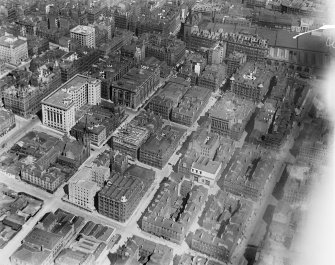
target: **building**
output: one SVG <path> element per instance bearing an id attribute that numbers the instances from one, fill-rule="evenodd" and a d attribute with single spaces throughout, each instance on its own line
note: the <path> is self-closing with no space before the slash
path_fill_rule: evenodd
<path id="1" fill-rule="evenodd" d="M 160 76 L 159 69 L 154 70 L 146 69 L 146 66 L 141 68 L 134 68 L 130 69 L 128 73 L 123 76 L 122 78 L 117 81 L 112 83 L 112 101 L 117 104 L 136 109 L 142 105 L 145 101 L 152 93 L 158 84 L 160 80 Z"/>
<path id="2" fill-rule="evenodd" d="M 101 55 L 100 51 L 96 49 L 89 49 L 84 48 L 81 50 L 77 49 L 76 53 L 72 51 L 66 54 L 61 58 L 61 63 L 60 61 L 59 65 L 61 72 L 61 79 L 63 83 L 67 81 L 71 78 L 77 74 L 80 74 L 85 73 L 91 69 L 92 65 L 98 63 Z"/>
<path id="3" fill-rule="evenodd" d="M 90 155 L 90 140 L 88 135 L 85 135 L 82 141 L 78 142 L 67 138 L 65 135 L 63 139 L 53 138 L 46 134 L 33 132 L 35 133 L 29 133 L 21 140 L 20 145 L 16 145 L 12 148 L 14 153 L 15 152 L 25 157 L 29 154 L 36 160 L 35 163 L 27 165 L 21 162 L 19 164 L 20 168 L 19 172 L 22 180 L 46 190 L 52 193 L 62 184 L 69 179 L 76 170 Z M 40 141 L 45 141 L 45 146 L 40 146 Z M 33 152 L 30 150 L 36 150 Z"/>
<path id="4" fill-rule="evenodd" d="M 1 36 L 0 39 L 0 58 L 6 62 L 16 66 L 22 64 L 20 63 L 28 59 L 28 48 L 27 41 L 25 38 L 21 37 L 14 37 L 13 35 L 9 34 L 5 34 L 5 36 Z"/>
<path id="5" fill-rule="evenodd" d="M 238 52 L 235 51 L 235 52 L 228 54 L 230 55 L 226 58 L 227 72 L 227 77 L 229 77 L 229 78 L 235 73 L 237 69 L 241 68 L 246 62 L 247 58 L 245 54 Z"/>
<path id="6" fill-rule="evenodd" d="M 175 181 L 171 179 L 163 181 L 159 189 L 155 195 L 151 203 L 145 212 L 141 224 L 141 229 L 145 231 L 178 244 L 181 244 L 185 238 L 195 218 L 200 211 L 207 198 L 208 190 L 201 186 L 195 186 L 189 190 L 186 194 L 181 194 L 181 181 L 182 177 L 177 176 Z"/>
<path id="7" fill-rule="evenodd" d="M 147 44 L 145 50 L 145 56 L 148 57 L 153 56 L 162 61 L 166 61 L 169 66 L 173 66 L 177 64 L 181 60 L 185 53 L 186 46 L 184 42 L 180 40 L 173 36 L 163 36 L 157 33 L 155 34 L 149 34 L 147 38 Z"/>
<path id="8" fill-rule="evenodd" d="M 54 264 L 54 261 L 62 250 L 69 242 L 78 231 L 83 224 L 83 218 L 64 211 L 59 209 L 54 213 L 50 212 L 44 215 L 44 216 L 36 225 L 32 230 L 22 241 L 22 245 L 14 252 L 10 258 L 11 264 L 19 265 L 20 264 L 27 264 L 31 265 L 40 264 L 47 265 Z"/>
<path id="9" fill-rule="evenodd" d="M 197 183 L 199 183 L 208 186 L 213 186 L 216 182 L 217 179 L 221 172 L 222 167 L 222 163 L 218 161 L 214 161 L 209 159 L 209 158 L 204 156 L 200 156 L 192 163 L 191 170 L 191 179 Z"/>
<path id="10" fill-rule="evenodd" d="M 198 118 L 204 108 L 207 104 L 211 95 L 211 90 L 207 88 L 199 86 L 194 86 L 187 90 L 187 91 L 179 102 L 177 106 L 172 110 L 171 120 L 178 123 L 188 126 L 192 126 L 193 124 Z"/>
<path id="11" fill-rule="evenodd" d="M 95 32 L 95 28 L 90 26 L 79 25 L 74 28 L 70 30 L 70 37 L 73 39 L 77 40 L 81 46 L 85 46 L 90 48 L 94 48 L 96 47 Z"/>
<path id="12" fill-rule="evenodd" d="M 36 71 L 32 72 L 21 70 L 16 70 L 11 72 L 12 79 L 8 81 L 3 91 L 4 105 L 7 109 L 11 109 L 13 113 L 24 117 L 28 117 L 35 114 L 41 110 L 41 100 L 50 93 L 54 91 L 61 83 L 61 81 L 59 69 L 55 68 L 54 64 L 48 65 L 43 65 L 37 68 Z"/>
<path id="13" fill-rule="evenodd" d="M 42 220 L 40 220 L 30 233 L 22 240 L 22 245 L 14 252 L 10 258 L 11 264 L 44 264 L 42 265 L 54 264 L 54 260 L 69 241 L 74 236 L 76 227 L 81 224 L 80 219 L 69 213 L 68 213 L 59 209 L 54 213 L 47 213 Z"/>
<path id="14" fill-rule="evenodd" d="M 86 104 L 91 105 L 96 105 L 101 103 L 101 81 L 78 74 L 62 85 L 58 89 L 42 100 L 42 108 L 43 124 L 50 127 L 63 132 L 69 132 L 76 122 L 75 117 L 76 111 Z"/>
<path id="15" fill-rule="evenodd" d="M 216 133 L 220 135 L 227 136 L 235 140 L 239 140 L 242 136 L 246 125 L 250 118 L 255 108 L 253 103 L 245 99 L 241 99 L 230 93 L 225 93 L 222 97 L 210 110 L 210 115 L 209 113 L 211 123 L 210 127 L 211 133 Z"/>
<path id="16" fill-rule="evenodd" d="M 76 174 L 71 178 L 68 185 L 69 201 L 70 202 L 78 206 L 87 210 L 91 211 L 95 210 L 94 202 L 94 198 L 96 194 L 100 189 L 99 185 L 92 179 L 93 170 L 85 167 Z"/>
<path id="17" fill-rule="evenodd" d="M 137 264 L 144 261 L 148 264 L 153 264 L 168 265 L 172 263 L 173 259 L 173 249 L 164 245 L 158 244 L 143 238 L 136 236 L 132 236 L 134 237 L 128 239 L 124 245 L 118 248 L 117 252 L 110 255 L 111 265 L 116 265 Z"/>
<path id="18" fill-rule="evenodd" d="M 274 161 L 269 152 L 261 155 L 258 147 L 252 146 L 250 147 L 244 147 L 239 154 L 239 157 L 233 163 L 226 175 L 221 178 L 218 184 L 224 190 L 236 195 L 241 196 L 244 198 L 248 198 L 254 201 L 258 201 L 262 197 L 264 190 L 265 185 L 270 177 L 272 172 L 274 168 L 273 161 Z"/>
<path id="19" fill-rule="evenodd" d="M 230 54 L 236 51 L 242 53 L 246 54 L 248 61 L 262 61 L 267 57 L 268 53 L 268 41 L 260 36 L 250 34 L 232 33 L 224 34 L 222 39 L 227 42 L 226 58 Z"/>
<path id="20" fill-rule="evenodd" d="M 328 66 L 331 58 L 329 46 L 328 48 L 323 37 L 307 34 L 295 39 L 292 38 L 298 33 L 294 32 L 290 32 L 286 30 L 276 30 L 265 28 L 259 28 L 258 34 L 264 38 L 268 39 L 269 52 L 266 59 L 270 62 L 284 64 L 282 63 L 288 64 L 289 68 L 297 72 L 308 74 L 318 73 Z"/>
<path id="21" fill-rule="evenodd" d="M 166 5 L 156 9 L 151 13 L 140 16 L 136 24 L 136 29 L 139 36 L 141 36 L 143 33 L 154 32 L 160 33 L 166 35 L 172 34 L 175 35 L 180 28 L 181 23 L 180 20 L 180 12 L 178 8 L 171 6 Z"/>
<path id="22" fill-rule="evenodd" d="M 178 106 L 178 104 L 186 92 L 188 90 L 189 86 L 181 84 L 170 82 L 168 82 L 149 102 L 147 106 L 147 109 L 153 112 L 157 115 L 163 118 L 163 119 L 170 120 L 172 110 Z"/>
<path id="23" fill-rule="evenodd" d="M 213 65 L 207 65 L 203 72 L 199 75 L 198 80 L 198 84 L 199 86 L 207 88 L 214 92 L 218 90 L 226 79 L 226 75 L 227 67 L 224 65 L 211 64 Z"/>
<path id="24" fill-rule="evenodd" d="M 231 83 L 231 91 L 239 97 L 248 99 L 254 101 L 258 102 L 262 100 L 267 92 L 268 91 L 271 79 L 275 76 L 275 69 L 271 66 L 270 66 L 265 63 L 256 63 L 258 64 L 248 62 L 241 68 L 240 68 L 238 72 L 232 75 L 230 79 Z"/>
<path id="25" fill-rule="evenodd" d="M 126 222 L 132 214 L 151 185 L 155 177 L 154 171 L 133 165 L 126 170 L 125 174 L 116 173 L 111 176 L 107 183 L 98 194 L 98 209 L 99 213 L 120 222 Z"/>
<path id="26" fill-rule="evenodd" d="M 222 64 L 226 55 L 226 43 L 224 42 L 218 42 L 214 47 L 209 49 L 208 52 L 208 64 Z"/>
<path id="27" fill-rule="evenodd" d="M 201 219 L 199 222 L 200 228 L 193 233 L 190 233 L 188 237 L 188 243 L 191 249 L 207 255 L 214 258 L 228 263 L 237 246 L 242 239 L 247 227 L 247 219 L 252 215 L 252 203 L 246 200 L 237 198 L 226 193 L 220 190 L 219 192 L 214 195 L 210 195 L 208 199 Z"/>
<path id="28" fill-rule="evenodd" d="M 149 137 L 147 141 L 140 147 L 139 156 L 139 161 L 151 166 L 162 169 L 167 163 L 172 155 L 180 144 L 182 143 L 186 130 L 176 127 L 167 125 L 157 131 Z"/>
<path id="29" fill-rule="evenodd" d="M 107 54 L 119 51 L 121 48 L 131 43 L 132 40 L 134 35 L 133 32 L 126 30 L 117 29 L 114 33 L 112 39 L 107 42 L 99 47 L 99 51 L 103 51 L 104 55 L 108 55 Z"/>
<path id="30" fill-rule="evenodd" d="M 136 159 L 138 157 L 138 153 L 139 149 L 142 145 L 147 140 L 150 135 L 148 129 L 146 128 L 129 123 L 130 124 L 127 124 L 121 128 L 113 135 L 112 139 L 112 143 L 113 149 L 117 150 L 124 154 L 131 156 L 131 157 Z"/>
<path id="31" fill-rule="evenodd" d="M 90 173 L 91 173 L 90 180 L 98 184 L 98 186 L 102 188 L 110 177 L 110 168 L 106 165 L 107 166 L 102 165 L 98 165 L 93 163 Z"/>
<path id="32" fill-rule="evenodd" d="M 15 115 L 9 110 L 4 109 L 6 108 L 1 107 L 1 102 L 0 105 L 0 137 L 6 134 L 7 133 L 16 126 Z"/>
<path id="33" fill-rule="evenodd" d="M 101 80 L 101 96 L 103 99 L 110 100 L 112 95 L 112 82 L 118 81 L 120 79 L 134 66 L 134 60 L 126 57 L 121 56 L 115 58 L 111 57 L 93 65 L 92 64 L 91 72 L 90 76 Z"/>
<path id="34" fill-rule="evenodd" d="M 302 205 L 307 202 L 308 195 L 310 194 L 311 188 L 313 181 L 310 167 L 306 166 L 292 165 L 288 165 L 285 172 L 288 176 L 288 179 L 285 185 L 283 195 L 283 200 L 288 203 L 294 206 Z"/>

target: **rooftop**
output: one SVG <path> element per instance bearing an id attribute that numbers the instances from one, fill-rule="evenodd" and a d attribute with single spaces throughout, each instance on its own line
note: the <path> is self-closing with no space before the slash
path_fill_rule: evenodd
<path id="1" fill-rule="evenodd" d="M 95 30 L 94 27 L 87 26 L 81 25 L 76 26 L 75 28 L 71 29 L 71 33 L 73 33 L 85 35 L 92 34 L 94 31 Z"/>
<path id="2" fill-rule="evenodd" d="M 15 35 L 9 34 L 4 35 L 6 36 L 1 36 L 0 39 L 0 46 L 4 46 L 8 48 L 10 47 L 14 48 L 18 47 L 23 44 L 26 43 L 27 43 L 27 41 L 20 38 L 13 36 Z"/>
<path id="3" fill-rule="evenodd" d="M 242 83 L 252 87 L 258 86 L 262 88 L 263 89 L 267 89 L 267 87 L 266 87 L 269 83 L 271 78 L 275 75 L 275 67 L 265 64 L 267 63 L 260 62 L 262 63 L 247 62 L 236 72 L 238 73 L 233 74 L 233 78 L 230 80 L 232 80 L 237 83 Z"/>
<path id="4" fill-rule="evenodd" d="M 178 127 L 173 127 L 169 125 L 166 125 L 160 130 L 154 134 L 141 146 L 141 150 L 147 151 L 155 153 L 160 153 L 158 154 L 163 155 L 168 152 L 168 151 L 175 143 L 179 141 L 183 134 L 184 134 L 185 130 Z"/>
<path id="5" fill-rule="evenodd" d="M 152 71 L 146 69 L 140 68 L 142 69 L 135 68 L 133 68 L 129 70 L 127 74 L 122 77 L 122 78 L 115 82 L 113 82 L 113 86 L 122 88 L 123 89 L 131 91 L 136 93 L 139 89 L 141 85 L 145 82 L 154 74 Z"/>
<path id="6" fill-rule="evenodd" d="M 48 96 L 42 100 L 42 104 L 46 104 L 49 105 L 66 110 L 72 107 L 75 103 L 72 99 L 72 93 L 79 89 L 84 85 L 90 82 L 97 82 L 98 80 L 93 78 L 87 77 L 83 75 L 77 74 L 65 83 L 59 87 L 56 91 L 52 93 Z"/>
<path id="7" fill-rule="evenodd" d="M 114 140 L 116 138 L 124 143 L 139 146 L 147 137 L 150 131 L 146 128 L 128 123 L 123 127 L 118 130 L 114 136 Z"/>
<path id="8" fill-rule="evenodd" d="M 238 98 L 238 97 L 230 93 L 225 93 L 222 97 L 210 110 L 210 116 L 212 117 L 230 121 L 234 123 L 241 123 L 255 110 L 255 105 L 251 102 L 245 99 Z"/>

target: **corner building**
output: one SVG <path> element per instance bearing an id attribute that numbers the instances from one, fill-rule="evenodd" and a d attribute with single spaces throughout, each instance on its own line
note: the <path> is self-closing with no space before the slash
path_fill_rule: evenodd
<path id="1" fill-rule="evenodd" d="M 100 104 L 101 100 L 101 81 L 78 74 L 71 79 L 54 92 L 42 100 L 42 110 L 43 124 L 47 126 L 63 132 L 69 132 L 75 124 L 75 112 L 85 104 L 94 105 Z"/>

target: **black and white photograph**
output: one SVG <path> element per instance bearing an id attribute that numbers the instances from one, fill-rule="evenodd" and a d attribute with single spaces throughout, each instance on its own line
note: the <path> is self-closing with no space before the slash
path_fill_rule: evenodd
<path id="1" fill-rule="evenodd" d="M 335 154 L 334 136 L 335 114 L 335 0 L 0 0 L 0 265 L 334 265 L 335 261 Z"/>

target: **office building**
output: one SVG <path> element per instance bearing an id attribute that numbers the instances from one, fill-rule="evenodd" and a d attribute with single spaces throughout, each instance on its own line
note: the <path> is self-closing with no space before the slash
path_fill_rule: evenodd
<path id="1" fill-rule="evenodd" d="M 170 158 L 177 148 L 182 142 L 186 130 L 168 125 L 166 125 L 151 135 L 148 139 L 140 148 L 139 157 L 139 161 L 140 161 L 148 165 L 162 169 L 167 163 Z"/>
<path id="2" fill-rule="evenodd" d="M 146 69 L 146 66 L 141 68 L 134 68 L 130 69 L 128 73 L 123 76 L 122 78 L 117 81 L 112 83 L 112 101 L 117 104 L 136 109 L 142 105 L 145 101 L 152 93 L 158 84 L 160 80 L 160 76 L 159 69 L 152 71 L 150 69 Z"/>
<path id="3" fill-rule="evenodd" d="M 239 157 L 233 163 L 226 175 L 222 177 L 218 183 L 218 185 L 227 191 L 233 194 L 248 198 L 254 201 L 258 201 L 262 197 L 267 179 L 269 179 L 274 168 L 274 159 L 269 152 L 264 153 L 266 154 L 261 155 L 259 149 L 254 146 L 249 147 L 244 147 L 239 154 Z"/>
<path id="4" fill-rule="evenodd" d="M 207 88 L 214 92 L 218 90 L 226 79 L 226 74 L 227 68 L 225 65 L 213 64 L 206 66 L 206 67 L 203 72 L 199 75 L 198 80 L 198 84 L 199 86 Z"/>
<path id="5" fill-rule="evenodd" d="M 188 126 L 192 126 L 193 124 L 198 118 L 203 109 L 207 104 L 211 95 L 211 90 L 207 88 L 198 86 L 194 86 L 187 90 L 187 91 L 179 102 L 177 106 L 172 110 L 171 120 L 178 123 Z"/>
<path id="6" fill-rule="evenodd" d="M 226 58 L 230 54 L 236 51 L 242 53 L 246 54 L 248 61 L 263 61 L 267 57 L 269 48 L 267 40 L 259 36 L 250 34 L 232 33 L 228 33 L 223 35 L 222 40 L 227 42 Z"/>
<path id="7" fill-rule="evenodd" d="M 73 39 L 77 40 L 81 46 L 85 46 L 90 48 L 94 48 L 96 47 L 95 32 L 95 28 L 90 26 L 88 26 L 78 25 L 78 26 L 70 30 L 70 37 Z"/>
<path id="8" fill-rule="evenodd" d="M 68 185 L 69 201 L 70 202 L 78 206 L 87 210 L 91 211 L 95 210 L 94 203 L 94 198 L 96 194 L 100 189 L 99 185 L 92 180 L 93 169 L 84 167 L 73 176 L 70 180 Z"/>
<path id="9" fill-rule="evenodd" d="M 91 77 L 96 78 L 101 80 L 101 96 L 103 99 L 110 100 L 112 95 L 112 82 L 118 81 L 120 79 L 133 67 L 135 62 L 133 58 L 121 57 L 113 57 L 106 59 L 103 61 L 93 64 L 91 70 Z"/>
<path id="10" fill-rule="evenodd" d="M 216 133 L 220 135 L 227 136 L 235 140 L 239 140 L 242 136 L 246 125 L 250 118 L 256 106 L 251 102 L 245 99 L 241 99 L 230 93 L 225 93 L 222 97 L 210 110 L 210 114 L 209 114 L 211 122 L 211 132 Z"/>
<path id="11" fill-rule="evenodd" d="M 127 124 L 121 128 L 113 135 L 112 142 L 113 149 L 117 150 L 124 154 L 131 156 L 131 157 L 136 159 L 138 156 L 138 151 L 141 146 L 148 138 L 150 134 L 148 129 L 146 128 L 129 123 L 130 124 Z"/>
<path id="12" fill-rule="evenodd" d="M 155 178 L 155 174 L 153 170 L 149 170 L 135 165 L 133 165 L 128 168 L 124 174 L 114 173 L 110 178 L 107 183 L 98 194 L 98 209 L 99 213 L 120 222 L 126 222 L 132 214 L 140 202 L 143 196 L 150 187 Z"/>
<path id="13" fill-rule="evenodd" d="M 230 79 L 231 91 L 239 97 L 247 99 L 253 101 L 258 102 L 262 100 L 267 92 L 268 91 L 271 79 L 275 76 L 275 68 L 264 63 L 255 63 L 247 62 L 243 67 L 239 69 L 238 73 L 233 74 Z"/>
<path id="14" fill-rule="evenodd" d="M 227 72 L 227 77 L 231 78 L 230 77 L 236 72 L 236 70 L 243 66 L 246 62 L 247 58 L 245 54 L 238 52 L 235 51 L 235 52 L 228 54 L 230 55 L 226 58 Z"/>
<path id="15" fill-rule="evenodd" d="M 75 112 L 85 105 L 96 105 L 101 103 L 101 81 L 78 74 L 72 78 L 47 97 L 43 99 L 42 106 L 43 124 L 63 132 L 69 132 L 76 122 L 75 117 Z"/>
<path id="16" fill-rule="evenodd" d="M 181 59 L 184 56 L 186 47 L 185 43 L 173 36 L 163 36 L 157 33 L 156 34 L 150 33 L 147 39 L 147 44 L 145 50 L 145 56 L 148 57 L 153 56 L 162 61 L 166 61 L 169 66 L 173 66 L 177 64 Z"/>
<path id="17" fill-rule="evenodd" d="M 28 59 L 28 48 L 27 41 L 25 38 L 19 37 L 14 37 L 14 36 L 10 34 L 6 34 L 5 36 L 1 36 L 0 39 L 0 58 L 6 62 L 15 66 L 19 65 L 24 61 Z"/>
<path id="18" fill-rule="evenodd" d="M 149 102 L 147 107 L 148 109 L 164 119 L 169 120 L 173 109 L 177 107 L 180 101 L 186 92 L 188 90 L 189 86 L 182 84 L 175 83 L 171 82 L 168 82 Z"/>
<path id="19" fill-rule="evenodd" d="M 87 49 L 87 51 L 84 47 L 81 51 L 78 48 L 76 52 L 72 52 L 72 51 L 66 54 L 61 58 L 61 63 L 60 61 L 59 65 L 61 72 L 61 79 L 63 83 L 67 81 L 71 78 L 77 74 L 81 74 L 86 72 L 90 70 L 93 64 L 99 63 L 99 59 L 101 55 L 100 51 L 96 49 L 92 50 L 93 49 Z"/>

